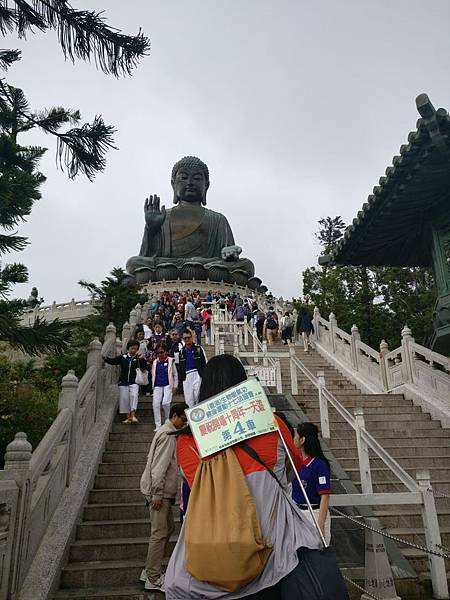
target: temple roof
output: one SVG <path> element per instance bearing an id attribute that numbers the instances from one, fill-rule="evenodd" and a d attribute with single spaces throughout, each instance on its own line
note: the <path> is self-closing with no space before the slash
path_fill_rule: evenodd
<path id="1" fill-rule="evenodd" d="M 437 209 L 447 204 L 450 197 L 450 118 L 446 110 L 434 108 L 426 94 L 421 94 L 415 101 L 421 117 L 417 122 L 417 129 L 408 134 L 408 143 L 400 147 L 400 154 L 394 157 L 392 162 L 367 200 L 330 255 L 320 257 L 319 262 L 346 265 L 383 266 L 431 266 L 431 254 L 425 233 L 429 220 L 436 217 Z"/>

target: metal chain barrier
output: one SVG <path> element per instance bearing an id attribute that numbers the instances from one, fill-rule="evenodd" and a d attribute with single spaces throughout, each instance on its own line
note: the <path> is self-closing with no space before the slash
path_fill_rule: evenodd
<path id="1" fill-rule="evenodd" d="M 329 509 L 339 515 L 351 521 L 356 524 L 360 527 L 365 528 L 381 535 L 396 542 L 422 551 L 428 554 L 431 554 L 445 559 L 450 560 L 450 553 L 448 554 L 444 552 L 439 552 L 435 550 L 428 549 L 427 547 L 404 540 L 398 537 L 381 530 L 379 530 L 357 520 L 357 519 L 346 514 L 333 507 Z"/>
<path id="2" fill-rule="evenodd" d="M 359 591 L 363 593 L 374 600 L 381 600 L 380 598 L 374 595 L 363 588 L 358 584 L 343 574 L 343 578 L 354 587 Z"/>
<path id="3" fill-rule="evenodd" d="M 443 492 L 430 488 L 428 488 L 427 491 L 432 492 L 435 497 L 439 498 L 443 498 L 450 499 L 450 495 L 447 494 Z"/>

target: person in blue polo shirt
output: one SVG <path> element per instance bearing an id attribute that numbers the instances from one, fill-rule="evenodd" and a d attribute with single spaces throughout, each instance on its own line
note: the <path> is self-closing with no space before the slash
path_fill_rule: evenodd
<path id="1" fill-rule="evenodd" d="M 328 545 L 331 539 L 331 521 L 329 511 L 329 498 L 331 491 L 329 463 L 323 453 L 318 436 L 318 427 L 312 423 L 302 423 L 298 425 L 293 444 L 300 450 L 303 460 L 299 475 L 311 504 L 317 521 Z M 313 520 L 298 482 L 295 477 L 292 483 L 292 497 L 307 518 L 313 523 Z"/>
<path id="2" fill-rule="evenodd" d="M 198 403 L 199 391 L 204 369 L 207 359 L 204 351 L 202 347 L 193 343 L 193 335 L 191 330 L 185 329 L 183 332 L 183 346 L 179 353 L 179 377 L 183 384 L 183 389 L 185 401 L 191 409 Z"/>

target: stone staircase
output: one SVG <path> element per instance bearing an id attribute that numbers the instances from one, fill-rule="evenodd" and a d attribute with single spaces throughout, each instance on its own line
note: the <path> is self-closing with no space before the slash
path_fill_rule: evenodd
<path id="1" fill-rule="evenodd" d="M 71 546 L 68 563 L 61 573 L 60 588 L 54 597 L 58 599 L 131 600 L 141 600 L 149 595 L 144 595 L 144 585 L 139 583 L 139 577 L 146 558 L 150 530 L 149 513 L 139 487 L 140 478 L 144 469 L 148 452 L 153 436 L 154 425 L 151 398 L 140 397 L 137 414 L 140 422 L 136 424 L 123 424 L 121 416 L 117 415 L 91 491 L 83 512 L 82 521 L 77 528 L 76 539 Z M 174 511 L 176 530 L 168 546 L 168 558 L 175 544 L 180 525 L 179 510 L 175 506 Z M 153 598 L 163 598 L 163 594 L 152 594 Z M 182 397 L 176 395 L 175 400 L 181 401 Z"/>
<path id="2" fill-rule="evenodd" d="M 373 436 L 414 479 L 417 470 L 424 468 L 429 469 L 433 489 L 450 495 L 450 431 L 441 427 L 440 422 L 432 420 L 430 416 L 401 395 L 385 394 L 365 394 L 360 391 L 318 353 L 312 349 L 308 354 L 296 346 L 296 355 L 315 376 L 319 370 L 324 372 L 327 389 L 331 391 L 346 409 L 353 414 L 354 407 L 363 407 L 366 428 Z M 361 490 L 355 433 L 331 405 L 329 413 L 331 436 L 328 446 L 341 466 L 359 490 Z M 420 507 L 406 506 L 383 506 L 375 508 L 374 512 L 388 532 L 411 542 L 426 545 Z M 309 420 L 320 426 L 320 418 L 317 389 L 298 371 L 298 394 L 294 398 Z M 374 492 L 387 492 L 406 491 L 404 487 L 387 468 L 381 460 L 371 455 L 371 471 Z M 450 544 L 450 498 L 435 498 L 441 532 L 442 544 L 448 548 Z M 426 554 L 419 550 L 400 546 L 402 553 L 422 576 L 426 577 L 429 567 Z M 289 361 L 282 360 L 283 390 L 290 389 Z M 277 351 L 284 347 L 277 344 Z"/>
<path id="3" fill-rule="evenodd" d="M 147 594 L 138 580 L 146 557 L 150 528 L 148 512 L 139 489 L 139 481 L 144 468 L 154 428 L 151 398 L 140 398 L 137 415 L 140 421 L 137 425 L 124 424 L 117 415 L 91 491 L 69 553 L 68 562 L 61 575 L 60 588 L 54 595 L 55 599 L 122 600 L 141 600 L 145 598 L 163 598 L 162 594 Z M 367 429 L 413 477 L 417 468 L 430 468 L 433 486 L 438 490 L 450 494 L 450 433 L 400 395 L 364 395 L 314 350 L 307 354 L 300 348 L 295 348 L 299 358 L 314 374 L 324 370 L 327 387 L 351 413 L 356 406 L 364 407 Z M 328 446 L 356 486 L 360 486 L 355 436 L 351 429 L 330 406 L 331 439 Z M 419 507 L 385 506 L 374 511 L 388 531 L 406 539 L 424 543 L 423 526 Z M 310 420 L 320 425 L 317 389 L 299 373 L 298 394 L 294 399 Z M 380 461 L 374 458 L 371 462 L 374 491 L 403 491 L 401 484 L 393 480 L 389 472 Z M 447 548 L 450 544 L 450 500 L 436 499 L 443 543 Z M 426 554 L 405 547 L 402 551 L 420 573 L 425 574 L 428 569 Z M 290 392 L 289 363 L 282 359 L 283 390 Z M 174 508 L 177 529 L 168 546 L 168 557 L 175 543 L 179 528 L 179 511 Z M 280 343 L 273 350 L 287 350 Z M 209 347 L 206 352 L 211 356 L 214 348 Z M 174 401 L 181 401 L 182 397 L 176 396 Z"/>

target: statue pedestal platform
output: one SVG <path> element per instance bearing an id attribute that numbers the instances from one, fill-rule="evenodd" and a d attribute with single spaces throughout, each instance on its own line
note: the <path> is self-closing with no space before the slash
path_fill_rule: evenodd
<path id="1" fill-rule="evenodd" d="M 194 279 L 188 280 L 177 279 L 173 280 L 164 280 L 157 282 L 150 282 L 143 285 L 139 288 L 141 293 L 146 293 L 150 296 L 161 294 L 162 292 L 167 291 L 171 292 L 176 291 L 183 292 L 187 290 L 198 290 L 205 293 L 210 291 L 213 293 L 219 291 L 225 293 L 239 292 L 241 296 L 250 295 L 254 292 L 247 287 L 239 286 L 237 284 L 233 284 L 221 282 L 221 283 L 209 281 L 202 281 Z"/>

